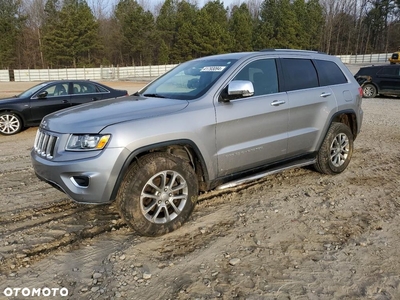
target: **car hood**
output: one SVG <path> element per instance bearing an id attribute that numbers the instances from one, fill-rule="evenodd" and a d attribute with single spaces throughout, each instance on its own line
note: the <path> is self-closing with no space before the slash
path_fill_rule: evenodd
<path id="1" fill-rule="evenodd" d="M 162 98 L 148 98 L 136 96 L 129 96 L 115 99 L 102 100 L 81 105 L 61 110 L 48 115 L 43 119 L 40 126 L 59 133 L 98 133 L 105 127 L 114 124 L 122 122 L 168 114 L 184 109 L 188 105 L 188 101 Z"/>

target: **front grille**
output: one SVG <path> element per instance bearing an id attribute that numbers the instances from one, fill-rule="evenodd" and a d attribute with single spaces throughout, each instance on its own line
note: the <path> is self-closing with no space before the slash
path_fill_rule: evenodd
<path id="1" fill-rule="evenodd" d="M 54 155 L 55 146 L 58 138 L 57 136 L 51 135 L 38 129 L 35 140 L 34 145 L 34 149 L 37 154 L 48 159 L 52 159 Z"/>

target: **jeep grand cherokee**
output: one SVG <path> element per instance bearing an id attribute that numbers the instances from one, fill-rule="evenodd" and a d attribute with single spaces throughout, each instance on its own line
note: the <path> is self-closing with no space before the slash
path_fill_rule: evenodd
<path id="1" fill-rule="evenodd" d="M 63 191 L 78 203 L 108 203 L 116 200 L 122 218 L 140 234 L 151 236 L 164 234 L 180 227 L 193 211 L 199 193 L 213 189 L 231 187 L 287 168 L 314 165 L 316 170 L 326 174 L 337 174 L 343 172 L 349 164 L 353 150 L 353 142 L 360 130 L 363 114 L 361 106 L 362 90 L 353 76 L 338 58 L 314 51 L 286 50 L 268 50 L 255 52 L 223 54 L 196 59 L 179 65 L 131 96 L 111 101 L 106 100 L 60 111 L 46 116 L 39 127 L 31 154 L 34 169 L 38 177 Z"/>

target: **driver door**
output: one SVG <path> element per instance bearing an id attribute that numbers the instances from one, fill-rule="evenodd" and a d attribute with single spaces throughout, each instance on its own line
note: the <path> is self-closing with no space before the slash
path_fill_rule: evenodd
<path id="1" fill-rule="evenodd" d="M 44 116 L 51 113 L 71 106 L 70 100 L 70 96 L 68 92 L 69 88 L 69 82 L 64 82 L 62 83 L 57 83 L 49 85 L 39 91 L 31 97 L 30 102 L 31 118 L 34 123 L 39 123 Z"/>
<path id="2" fill-rule="evenodd" d="M 216 129 L 216 137 L 218 168 L 218 176 L 223 176 L 227 174 L 238 172 L 260 166 L 269 162 L 285 158 L 287 151 L 287 139 L 289 108 L 286 92 L 279 92 L 278 77 L 275 59 L 263 59 L 250 62 L 237 74 L 233 80 L 248 80 L 253 83 L 255 94 L 250 97 L 237 99 L 226 102 L 216 102 L 215 106 L 217 122 Z"/>

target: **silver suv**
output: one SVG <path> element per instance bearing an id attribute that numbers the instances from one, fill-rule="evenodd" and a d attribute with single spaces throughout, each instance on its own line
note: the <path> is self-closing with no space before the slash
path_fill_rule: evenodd
<path id="1" fill-rule="evenodd" d="M 337 174 L 343 172 L 349 164 L 353 150 L 353 142 L 360 130 L 363 114 L 361 106 L 362 90 L 350 72 L 338 58 L 314 51 L 286 50 L 266 50 L 258 52 L 236 53 L 210 56 L 183 63 L 129 97 L 101 101 L 56 112 L 45 117 L 39 127 L 31 154 L 34 169 L 38 177 L 63 191 L 78 203 L 108 203 L 116 200 L 122 219 L 140 234 L 151 236 L 164 234 L 180 227 L 193 211 L 199 193 L 213 189 L 230 187 L 287 168 L 311 165 L 324 174 Z"/>

